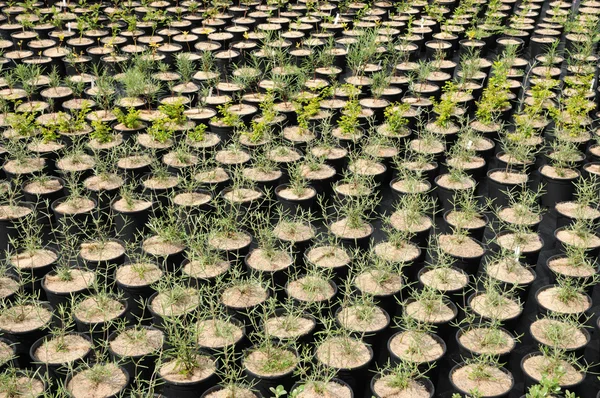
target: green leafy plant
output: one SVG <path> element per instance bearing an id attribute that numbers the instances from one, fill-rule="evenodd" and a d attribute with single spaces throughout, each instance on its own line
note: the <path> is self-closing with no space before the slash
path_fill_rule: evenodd
<path id="1" fill-rule="evenodd" d="M 118 107 L 113 110 L 113 112 L 118 122 L 124 126 L 129 129 L 135 129 L 139 128 L 142 124 L 140 117 L 140 111 L 132 107 L 128 108 L 127 113 L 125 113 Z"/>

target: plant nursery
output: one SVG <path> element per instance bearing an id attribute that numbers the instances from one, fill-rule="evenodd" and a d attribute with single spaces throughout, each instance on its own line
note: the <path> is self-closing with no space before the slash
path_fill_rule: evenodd
<path id="1" fill-rule="evenodd" d="M 600 398 L 600 264 L 600 0 L 13 0 L 0 0 L 0 398 Z"/>

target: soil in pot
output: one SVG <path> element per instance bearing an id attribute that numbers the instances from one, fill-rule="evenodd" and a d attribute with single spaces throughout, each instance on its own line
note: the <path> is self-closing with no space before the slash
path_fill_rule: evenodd
<path id="1" fill-rule="evenodd" d="M 481 397 L 500 397 L 507 396 L 514 384 L 513 376 L 507 371 L 492 365 L 476 364 L 465 364 L 464 363 L 456 366 L 452 369 L 449 376 L 453 385 L 457 391 L 463 394 L 468 394 L 476 389 L 479 393 Z M 477 375 L 485 374 L 485 378 Z"/>
<path id="2" fill-rule="evenodd" d="M 375 353 L 379 353 L 382 342 L 386 341 L 384 334 L 385 329 L 390 325 L 390 318 L 386 311 L 377 306 L 373 305 L 353 304 L 355 305 L 343 306 L 338 309 L 335 316 L 337 323 L 346 329 L 352 332 L 364 342 L 370 345 Z"/>
<path id="3" fill-rule="evenodd" d="M 455 267 L 437 266 L 439 267 L 427 267 L 420 270 L 418 274 L 418 280 L 423 285 L 443 293 L 447 296 L 452 298 L 455 295 L 457 300 L 463 296 L 465 289 L 468 285 L 470 280 L 469 276 L 463 271 Z"/>
<path id="4" fill-rule="evenodd" d="M 258 282 L 250 281 L 240 281 L 224 289 L 221 295 L 221 302 L 230 314 L 241 320 L 248 328 L 256 323 L 251 322 L 251 318 L 256 316 L 253 310 L 266 301 L 269 296 L 269 292 L 267 288 Z"/>
<path id="5" fill-rule="evenodd" d="M 507 257 L 495 261 L 491 261 L 486 264 L 485 268 L 487 275 L 497 281 L 501 282 L 503 290 L 509 290 L 515 285 L 519 287 L 518 292 L 519 296 L 522 300 L 526 299 L 530 287 L 536 279 L 536 273 L 529 267 L 522 264 L 516 259 L 513 257 Z"/>
<path id="6" fill-rule="evenodd" d="M 294 259 L 288 251 L 281 249 L 264 249 L 259 247 L 251 251 L 246 257 L 244 261 L 250 272 L 252 272 L 263 276 L 263 280 L 270 281 L 271 288 L 275 291 L 278 288 L 284 286 L 287 282 L 289 268 L 294 265 Z"/>
<path id="7" fill-rule="evenodd" d="M 468 303 L 475 314 L 484 319 L 501 321 L 509 329 L 515 325 L 515 321 L 519 318 L 523 310 L 522 305 L 519 300 L 508 296 L 494 290 L 476 293 L 469 297 Z"/>
<path id="8" fill-rule="evenodd" d="M 521 368 L 526 377 L 525 384 L 526 388 L 535 383 L 539 383 L 543 377 L 556 377 L 556 381 L 562 389 L 567 390 L 574 391 L 573 387 L 581 383 L 585 379 L 585 374 L 580 371 L 570 363 L 563 359 L 556 361 L 551 358 L 545 356 L 538 352 L 529 354 L 524 357 L 521 362 Z"/>
<path id="9" fill-rule="evenodd" d="M 463 358 L 470 356 L 487 355 L 486 354 L 498 356 L 503 361 L 507 359 L 509 355 L 516 345 L 516 341 L 512 334 L 503 328 L 491 327 L 483 325 L 474 325 L 463 330 L 458 331 L 456 337 L 461 350 L 466 353 Z"/>
<path id="10" fill-rule="evenodd" d="M 591 298 L 586 294 L 576 291 L 569 291 L 568 288 L 557 285 L 551 285 L 540 288 L 535 295 L 537 303 L 541 310 L 550 313 L 566 315 L 575 315 L 584 316 L 586 311 L 587 311 L 591 308 L 592 304 Z"/>
<path id="11" fill-rule="evenodd" d="M 98 363 L 91 366 L 92 367 L 75 374 L 66 384 L 66 388 L 73 398 L 105 398 L 117 396 L 125 390 L 129 384 L 129 375 L 115 363 Z M 98 380 L 98 374 L 102 374 L 102 378 Z"/>
<path id="12" fill-rule="evenodd" d="M 16 360 L 16 348 L 13 342 L 9 340 L 4 338 L 0 338 L 0 372 L 4 372 L 7 369 L 11 367 L 18 367 L 18 364 Z"/>
<path id="13" fill-rule="evenodd" d="M 371 383 L 371 390 L 374 397 L 379 398 L 429 398 L 433 397 L 434 389 L 432 382 L 426 379 L 417 380 L 413 379 L 403 380 L 400 385 L 392 373 L 387 375 L 379 376 L 374 376 L 374 377 Z"/>
<path id="14" fill-rule="evenodd" d="M 155 235 L 143 240 L 142 247 L 143 252 L 157 259 L 157 263 L 163 263 L 167 271 L 176 273 L 183 260 L 185 245 L 181 242 L 167 240 L 161 236 Z"/>
<path id="15" fill-rule="evenodd" d="M 331 281 L 320 275 L 314 275 L 308 274 L 289 282 L 286 288 L 286 292 L 289 297 L 299 303 L 310 304 L 315 304 L 319 303 L 324 305 L 324 307 L 331 307 L 327 304 L 332 304 L 334 298 L 337 292 L 337 286 Z"/>
<path id="16" fill-rule="evenodd" d="M 340 239 L 342 242 L 350 247 L 358 247 L 363 248 L 367 247 L 370 238 L 374 230 L 373 226 L 371 224 L 364 222 L 359 225 L 352 225 L 348 218 L 343 218 L 334 222 L 330 226 L 331 233 Z"/>
<path id="17" fill-rule="evenodd" d="M 486 251 L 484 247 L 481 243 L 470 237 L 466 236 L 450 234 L 443 234 L 438 237 L 439 243 L 439 247 L 446 253 L 456 259 L 455 266 L 462 269 L 468 274 L 473 275 L 478 271 L 481 260 Z"/>
<path id="18" fill-rule="evenodd" d="M 225 318 L 221 319 L 213 318 L 200 320 L 196 323 L 198 344 L 202 349 L 216 354 L 224 352 L 224 349 L 232 345 L 236 345 L 236 351 L 243 344 L 245 336 L 245 329 L 243 324 L 235 318 Z"/>
<path id="19" fill-rule="evenodd" d="M 2 379 L 4 383 L 1 387 L 0 392 L 5 398 L 18 397 L 30 397 L 35 398 L 43 396 L 45 394 L 47 387 L 46 382 L 38 375 L 32 372 L 22 370 L 18 370 L 13 374 L 7 372 L 6 377 Z"/>
<path id="20" fill-rule="evenodd" d="M 590 340 L 590 336 L 588 332 L 575 323 L 559 319 L 555 319 L 551 317 L 542 317 L 531 323 L 529 327 L 529 332 L 535 341 L 550 347 L 561 349 L 568 351 L 575 351 L 577 356 L 583 355 L 583 350 Z"/>
<path id="21" fill-rule="evenodd" d="M 315 318 L 307 314 L 286 313 L 284 310 L 280 310 L 270 317 L 263 323 L 262 327 L 265 333 L 274 339 L 282 342 L 289 341 L 294 341 L 308 343 L 312 343 L 313 334 L 317 326 L 317 322 Z"/>

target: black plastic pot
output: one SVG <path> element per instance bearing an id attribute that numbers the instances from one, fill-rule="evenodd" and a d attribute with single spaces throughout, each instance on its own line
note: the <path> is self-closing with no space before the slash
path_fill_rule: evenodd
<path id="1" fill-rule="evenodd" d="M 74 311 L 73 318 L 75 322 L 77 330 L 81 333 L 88 334 L 95 342 L 105 341 L 108 337 L 116 328 L 120 322 L 127 322 L 127 317 L 129 309 L 127 300 L 119 300 L 124 307 L 123 311 L 118 315 L 110 320 L 97 322 L 90 322 L 79 319 Z"/>
<path id="2" fill-rule="evenodd" d="M 528 271 L 533 275 L 533 279 L 527 283 L 519 283 L 512 281 L 503 281 L 499 279 L 494 275 L 488 273 L 486 267 L 486 274 L 492 279 L 499 282 L 500 289 L 503 291 L 508 291 L 512 289 L 516 286 L 516 293 L 523 303 L 527 300 L 527 299 L 532 286 L 536 281 L 537 277 L 537 274 L 534 269 L 528 266 L 525 266 Z"/>
<path id="3" fill-rule="evenodd" d="M 526 371 L 524 365 L 525 361 L 531 357 L 543 355 L 538 351 L 532 352 L 525 355 L 520 362 L 520 369 L 523 376 L 524 382 L 524 390 L 529 392 L 529 388 L 534 385 L 539 384 L 540 380 L 535 379 L 530 375 Z M 586 373 L 583 373 L 582 380 L 576 383 L 567 385 L 560 385 L 561 391 L 569 391 L 576 394 L 576 396 L 581 396 L 584 388 L 584 384 L 586 377 Z"/>
<path id="4" fill-rule="evenodd" d="M 52 317 L 49 322 L 41 327 L 25 331 L 12 331 L 4 329 L 0 324 L 0 332 L 4 338 L 14 343 L 14 347 L 17 356 L 16 359 L 21 367 L 30 367 L 31 363 L 31 359 L 29 352 L 30 347 L 38 340 L 46 335 L 47 333 L 46 329 L 52 326 L 55 320 Z M 51 311 L 53 310 L 49 303 L 42 301 L 41 305 L 46 309 Z"/>
<path id="5" fill-rule="evenodd" d="M 527 251 L 521 250 L 519 254 L 519 260 L 529 266 L 534 267 L 537 265 L 540 253 L 544 248 L 544 241 L 540 236 L 541 246 L 539 249 Z M 496 243 L 492 241 L 491 248 L 494 251 L 501 251 L 500 246 Z M 504 235 L 511 233 L 510 231 L 503 231 L 498 233 L 496 239 Z"/>
<path id="6" fill-rule="evenodd" d="M 56 259 L 50 263 L 42 266 L 27 267 L 18 267 L 11 261 L 9 261 L 11 266 L 16 274 L 18 274 L 23 282 L 24 282 L 23 287 L 27 292 L 35 294 L 40 291 L 43 278 L 54 269 L 60 259 L 60 253 L 51 247 L 46 247 L 42 249 L 53 252 L 56 256 Z"/>
<path id="7" fill-rule="evenodd" d="M 80 265 L 85 268 L 95 272 L 101 283 L 105 283 L 112 285 L 113 280 L 112 277 L 113 270 L 120 265 L 122 265 L 125 259 L 126 245 L 123 241 L 112 239 L 110 241 L 116 243 L 122 247 L 123 251 L 124 252 L 113 258 L 97 260 L 84 259 L 79 253 L 77 260 Z"/>
<path id="8" fill-rule="evenodd" d="M 499 182 L 489 177 L 491 173 L 499 171 L 504 172 L 504 169 L 492 169 L 487 172 L 488 197 L 493 199 L 495 206 L 500 207 L 507 207 L 509 204 L 509 199 L 507 192 L 515 189 L 519 189 L 522 185 L 520 184 L 510 184 Z"/>
<path id="9" fill-rule="evenodd" d="M 439 363 L 443 361 L 447 353 L 447 344 L 444 342 L 446 341 L 436 334 L 429 334 L 442 348 L 443 351 L 440 357 L 428 362 L 417 363 L 418 368 L 431 380 L 436 383 L 438 379 L 440 371 Z M 399 357 L 392 351 L 391 346 L 391 341 L 398 335 L 404 332 L 401 331 L 396 333 L 389 338 L 387 342 L 387 350 L 390 357 L 390 361 L 392 365 L 396 365 L 406 360 Z M 450 341 L 450 336 L 448 336 L 448 341 Z"/>
<path id="10" fill-rule="evenodd" d="M 290 281 L 285 287 L 285 292 L 288 298 L 292 300 L 296 304 L 299 306 L 311 306 L 315 304 L 321 305 L 320 307 L 314 308 L 312 310 L 313 315 L 318 318 L 320 314 L 320 316 L 329 316 L 334 314 L 337 309 L 337 304 L 338 287 L 333 281 L 329 281 L 330 286 L 333 288 L 334 292 L 331 297 L 324 300 L 316 301 L 307 301 L 301 300 L 293 296 L 289 292 L 288 288 Z M 299 279 L 303 277 L 301 274 L 298 278 Z"/>
<path id="11" fill-rule="evenodd" d="M 584 284 L 588 285 L 585 290 L 587 294 L 591 297 L 595 285 L 591 283 L 593 276 L 586 276 L 570 275 L 558 273 L 551 268 L 549 264 L 553 261 L 562 258 L 567 258 L 567 255 L 563 254 L 557 254 L 548 258 L 545 263 L 546 268 L 549 272 L 548 275 L 550 284 L 555 284 L 557 281 L 557 277 L 569 278 L 575 281 L 576 285 L 581 286 Z M 594 273 L 598 273 L 598 269 L 596 269 Z"/>
<path id="12" fill-rule="evenodd" d="M 117 278 L 118 267 L 115 271 L 113 278 L 119 291 L 123 293 L 124 297 L 128 304 L 128 315 L 131 320 L 143 318 L 144 313 L 146 308 L 141 302 L 149 303 L 149 299 L 156 291 L 152 283 L 140 285 L 127 285 L 125 284 Z M 123 265 L 127 265 L 130 263 L 126 263 Z M 160 268 L 160 264 L 156 266 Z"/>
<path id="13" fill-rule="evenodd" d="M 486 249 L 485 245 L 479 241 L 472 239 L 483 248 L 483 254 L 472 257 L 467 257 L 459 256 L 448 253 L 454 260 L 453 265 L 458 268 L 463 270 L 469 275 L 476 275 L 479 269 L 482 259 L 485 255 Z"/>
<path id="14" fill-rule="evenodd" d="M 464 270 L 454 266 L 450 266 L 454 271 L 462 273 L 466 279 L 466 284 L 462 287 L 458 289 L 451 290 L 447 290 L 441 291 L 458 307 L 464 307 L 464 303 L 465 299 L 467 293 L 470 288 L 470 283 L 472 279 L 471 275 L 467 274 Z M 426 272 L 436 268 L 434 267 L 426 266 L 418 270 L 417 277 L 418 284 L 420 288 L 424 287 L 425 285 L 422 280 L 422 275 Z"/>
<path id="15" fill-rule="evenodd" d="M 557 228 L 554 232 L 554 237 L 556 244 L 556 249 L 561 253 L 566 253 L 568 244 L 558 239 L 558 235 L 560 231 L 568 228 L 566 227 Z M 584 250 L 586 255 L 592 258 L 596 257 L 600 255 L 600 246 L 595 246 L 591 247 L 586 247 Z M 600 237 L 600 233 L 599 235 L 596 231 L 595 234 L 598 237 Z"/>
<path id="16" fill-rule="evenodd" d="M 338 378 L 333 378 L 329 380 L 329 383 L 334 383 L 342 386 L 348 389 L 349 393 L 348 398 L 354 398 L 354 392 L 348 383 Z M 290 391 L 290 393 L 294 393 L 294 391 L 300 391 L 300 388 L 305 388 L 303 387 L 307 384 L 306 383 L 298 382 L 293 385 Z"/>
<path id="17" fill-rule="evenodd" d="M 23 216 L 11 218 L 4 218 L 0 219 L 0 259 L 4 259 L 6 252 L 16 250 L 12 242 L 15 241 L 22 241 L 21 232 L 20 234 L 19 229 L 28 216 L 29 218 L 35 209 L 34 205 L 30 203 L 20 202 L 15 205 L 20 208 L 22 207 L 32 210 Z"/>
<path id="18" fill-rule="evenodd" d="M 349 267 L 351 266 L 351 259 L 348 263 L 337 267 L 329 268 L 333 275 L 333 279 L 336 284 L 344 281 L 347 276 Z M 298 265 L 303 266 L 310 266 L 319 267 L 318 265 L 314 264 L 309 260 L 308 255 L 313 248 L 317 248 L 321 245 L 317 245 L 307 248 L 304 252 L 302 256 L 297 256 L 297 261 Z M 346 250 L 342 247 L 337 247 L 342 250 Z"/>
<path id="19" fill-rule="evenodd" d="M 262 281 L 267 282 L 271 290 L 272 294 L 281 294 L 282 299 L 286 294 L 282 291 L 282 287 L 286 286 L 290 272 L 294 266 L 294 260 L 291 256 L 289 266 L 276 270 L 255 269 L 248 264 L 248 258 L 252 255 L 253 249 L 244 257 L 243 262 L 248 273 L 258 275 Z"/>
<path id="20" fill-rule="evenodd" d="M 312 194 L 308 198 L 296 199 L 286 198 L 280 195 L 281 191 L 287 188 L 289 188 L 289 184 L 283 184 L 276 187 L 275 194 L 283 209 L 288 211 L 294 214 L 300 211 L 306 211 L 310 210 L 313 206 L 316 198 L 316 190 L 309 186 L 307 189 L 311 190 Z"/>
<path id="21" fill-rule="evenodd" d="M 303 312 L 301 316 L 303 318 L 311 320 L 313 322 L 313 326 L 304 334 L 299 334 L 295 337 L 285 338 L 271 335 L 270 338 L 281 344 L 285 344 L 293 341 L 300 344 L 310 344 L 314 343 L 315 334 L 321 330 L 321 326 L 318 321 L 314 316 L 307 312 Z M 283 308 L 279 308 L 274 311 L 273 316 L 276 317 L 281 317 L 287 315 L 287 310 Z M 264 329 L 264 324 L 261 320 L 261 329 L 265 330 Z"/>
<path id="22" fill-rule="evenodd" d="M 448 299 L 444 299 L 444 303 L 452 310 L 454 315 L 451 319 L 443 321 L 435 322 L 428 322 L 432 327 L 433 325 L 436 334 L 445 341 L 449 341 L 452 337 L 454 329 L 452 325 L 458 316 L 459 310 L 457 306 L 453 302 Z M 404 307 L 415 301 L 412 297 L 406 300 Z"/>
<path id="23" fill-rule="evenodd" d="M 386 341 L 385 335 L 387 330 L 390 325 L 391 318 L 387 311 L 383 308 L 379 307 L 382 311 L 386 319 L 385 325 L 378 329 L 366 332 L 350 330 L 351 333 L 358 339 L 360 339 L 371 347 L 376 357 L 380 353 L 383 348 Z M 338 325 L 343 328 L 344 326 L 340 322 L 338 317 L 343 308 L 342 306 L 339 306 L 335 312 L 334 317 Z M 347 326 L 344 328 L 348 328 Z"/>
<path id="24" fill-rule="evenodd" d="M 53 308 L 58 308 L 59 305 L 66 306 L 70 306 L 70 305 L 74 298 L 80 297 L 88 294 L 92 291 L 93 287 L 92 286 L 88 286 L 82 289 L 66 292 L 56 292 L 49 289 L 46 285 L 46 277 L 42 278 L 41 286 L 45 293 L 48 301 Z M 55 272 L 51 272 L 46 275 L 53 275 Z"/>
<path id="25" fill-rule="evenodd" d="M 454 198 L 458 191 L 459 190 L 446 188 L 438 184 L 438 180 L 443 176 L 441 175 L 436 177 L 434 181 L 436 186 L 436 190 L 438 198 L 444 211 L 451 211 L 454 207 L 453 202 L 454 204 Z"/>
<path id="26" fill-rule="evenodd" d="M 351 388 L 356 396 L 361 398 L 368 390 L 369 381 L 366 376 L 373 361 L 374 355 L 373 351 L 370 346 L 366 346 L 370 354 L 369 360 L 364 364 L 354 368 L 333 368 L 336 372 L 336 377 L 348 384 Z"/>
<path id="27" fill-rule="evenodd" d="M 5 344 L 10 347 L 12 353 L 11 358 L 5 361 L 0 363 L 0 372 L 3 372 L 8 369 L 12 367 L 18 368 L 19 364 L 17 358 L 17 352 L 15 343 L 12 341 L 3 337 L 0 337 L 0 343 Z"/>
<path id="28" fill-rule="evenodd" d="M 83 233 L 88 225 L 92 224 L 93 215 L 96 209 L 96 202 L 91 199 L 94 203 L 94 208 L 88 211 L 75 214 L 66 214 L 56 210 L 56 207 L 64 201 L 66 197 L 55 200 L 56 201 L 52 202 L 51 207 L 58 225 L 63 224 L 63 228 L 58 228 L 62 235 L 65 231 L 71 238 L 71 236 Z"/>
<path id="29" fill-rule="evenodd" d="M 90 347 L 88 351 L 84 356 L 69 362 L 63 363 L 48 363 L 42 362 L 36 354 L 36 351 L 40 348 L 43 343 L 51 338 L 51 336 L 47 335 L 34 342 L 29 349 L 29 354 L 32 362 L 42 375 L 48 377 L 52 380 L 58 380 L 64 382 L 69 373 L 69 369 L 75 368 L 90 359 L 93 353 L 92 348 L 93 348 L 91 340 L 87 335 L 80 333 L 68 333 L 77 335 L 89 341 L 90 343 Z"/>
<path id="30" fill-rule="evenodd" d="M 195 398 L 204 397 L 209 392 L 217 389 L 216 383 L 218 382 L 218 376 L 213 372 L 211 375 L 199 381 L 187 382 L 178 382 L 169 380 L 161 377 L 162 384 L 160 388 L 162 397 L 169 398 Z"/>
<path id="31" fill-rule="evenodd" d="M 393 196 L 396 201 L 398 201 L 403 197 L 409 195 L 424 193 L 431 191 L 431 185 L 428 180 L 423 180 L 423 183 L 427 185 L 427 187 L 425 190 L 417 192 L 411 192 L 402 190 L 397 188 L 395 185 L 400 179 L 399 178 L 395 178 L 390 181 L 389 186 L 391 189 Z"/>
<path id="32" fill-rule="evenodd" d="M 144 185 L 144 181 L 152 177 L 152 173 L 148 173 L 141 177 L 140 185 L 141 191 L 143 195 L 150 198 L 154 202 L 159 202 L 166 208 L 169 204 L 171 194 L 177 190 L 177 185 L 171 187 L 159 188 L 149 188 Z M 177 177 L 174 173 L 169 173 L 169 177 Z"/>
<path id="33" fill-rule="evenodd" d="M 59 182 L 62 188 L 56 191 L 47 193 L 39 194 L 28 192 L 25 188 L 28 184 L 28 182 L 23 183 L 21 187 L 24 197 L 26 202 L 31 203 L 38 204 L 37 209 L 41 210 L 43 207 L 47 213 L 47 208 L 43 205 L 46 200 L 50 203 L 66 195 L 66 185 L 65 181 L 61 178 L 57 177 L 51 177 L 51 179 Z"/>
<path id="34" fill-rule="evenodd" d="M 556 214 L 556 228 L 561 228 L 569 226 L 573 224 L 577 221 L 578 218 L 572 217 L 565 214 L 558 210 L 558 206 L 555 206 Z M 600 220 L 600 216 L 595 218 L 591 219 L 594 225 L 598 225 L 598 223 Z M 563 202 L 557 202 L 556 205 L 558 205 L 562 203 Z"/>
<path id="35" fill-rule="evenodd" d="M 153 259 L 156 263 L 160 264 L 164 267 L 165 271 L 170 273 L 177 274 L 181 273 L 179 268 L 185 258 L 185 247 L 183 247 L 179 250 L 177 252 L 165 254 L 157 254 L 149 252 L 145 249 L 142 243 L 142 252 L 149 257 Z"/>
<path id="36" fill-rule="evenodd" d="M 114 352 L 110 346 L 110 343 L 118 336 L 118 332 L 114 330 L 108 337 L 108 351 L 111 358 L 113 360 L 120 364 L 128 373 L 134 377 L 134 380 L 139 386 L 138 379 L 146 380 L 150 380 L 154 372 L 155 366 L 160 354 L 160 350 L 143 355 L 133 356 L 123 356 Z M 143 328 L 150 330 L 158 330 L 150 326 L 143 326 Z M 125 329 L 125 330 L 136 327 L 132 326 Z"/>
<path id="37" fill-rule="evenodd" d="M 539 170 L 541 178 L 541 182 L 544 186 L 544 192 L 541 199 L 542 205 L 546 206 L 553 209 L 557 203 L 572 200 L 575 192 L 575 184 L 581 174 L 577 171 L 578 176 L 573 178 L 553 178 L 548 176 L 541 172 L 543 167 Z"/>
<path id="38" fill-rule="evenodd" d="M 358 249 L 365 250 L 369 247 L 371 240 L 372 236 L 375 231 L 374 227 L 369 223 L 370 230 L 369 234 L 365 236 L 359 238 L 355 238 L 340 236 L 337 237 L 342 245 L 343 246 L 349 249 Z"/>
<path id="39" fill-rule="evenodd" d="M 583 358 L 586 348 L 589 344 L 591 340 L 591 334 L 585 327 L 581 327 L 577 329 L 583 333 L 586 338 L 586 342 L 582 345 L 578 347 L 572 348 L 563 348 L 566 353 L 574 355 L 577 358 Z M 529 330 L 529 334 L 537 346 L 545 345 L 543 342 L 539 341 L 531 331 L 531 324 L 528 330 Z M 550 347 L 551 349 L 554 347 Z"/>
<path id="40" fill-rule="evenodd" d="M 295 367 L 283 374 L 275 376 L 270 376 L 258 375 L 251 371 L 246 367 L 244 367 L 244 372 L 246 379 L 250 382 L 254 389 L 264 396 L 268 396 L 272 393 L 271 389 L 276 389 L 279 385 L 283 386 L 286 391 L 289 391 L 295 381 L 294 373 L 297 367 Z"/>
<path id="41" fill-rule="evenodd" d="M 242 352 L 249 345 L 247 329 L 243 322 L 235 317 L 231 316 L 221 319 L 240 328 L 242 332 L 242 336 L 238 340 L 219 347 L 210 347 L 204 346 L 199 342 L 199 347 L 201 351 L 206 352 L 210 355 L 218 359 L 222 359 L 224 354 L 227 352 L 234 352 L 238 354 Z M 234 361 L 238 364 L 240 364 L 240 356 Z M 211 318 L 207 320 L 210 321 L 215 318 Z"/>
<path id="42" fill-rule="evenodd" d="M 120 211 L 115 209 L 114 202 L 111 205 L 111 209 L 114 215 L 115 228 L 118 233 L 118 236 L 126 242 L 134 241 L 135 237 L 147 232 L 147 224 L 155 208 L 156 202 L 150 202 L 152 203 L 148 208 L 137 211 Z"/>
<path id="43" fill-rule="evenodd" d="M 481 218 L 483 219 L 485 223 L 483 226 L 474 228 L 463 227 L 462 229 L 466 231 L 470 237 L 478 241 L 482 241 L 484 233 L 489 221 L 487 216 L 484 214 L 480 214 Z M 452 210 L 448 210 L 443 213 L 443 218 L 451 232 L 453 225 L 449 222 L 447 217 Z"/>

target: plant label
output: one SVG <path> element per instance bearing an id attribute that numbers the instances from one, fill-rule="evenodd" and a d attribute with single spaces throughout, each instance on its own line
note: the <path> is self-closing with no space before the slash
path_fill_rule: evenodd
<path id="1" fill-rule="evenodd" d="M 515 253 L 515 258 L 518 262 L 520 256 L 521 250 L 520 246 L 518 246 L 515 248 L 514 255 Z"/>
<path id="2" fill-rule="evenodd" d="M 209 98 L 212 97 L 213 88 L 211 87 L 209 90 L 207 98 L 208 96 Z"/>
<path id="3" fill-rule="evenodd" d="M 594 86 L 595 82 L 595 78 L 593 78 L 590 85 L 590 91 L 593 91 Z"/>
<path id="4" fill-rule="evenodd" d="M 67 24 L 68 31 L 70 34 L 71 30 L 71 24 L 69 21 Z"/>
<path id="5" fill-rule="evenodd" d="M 471 149 L 472 145 L 473 145 L 473 141 L 471 140 L 469 140 L 466 146 L 468 148 L 466 149 Z"/>
<path id="6" fill-rule="evenodd" d="M 338 15 L 337 13 L 334 21 L 334 25 L 337 25 L 339 22 L 339 12 Z"/>

